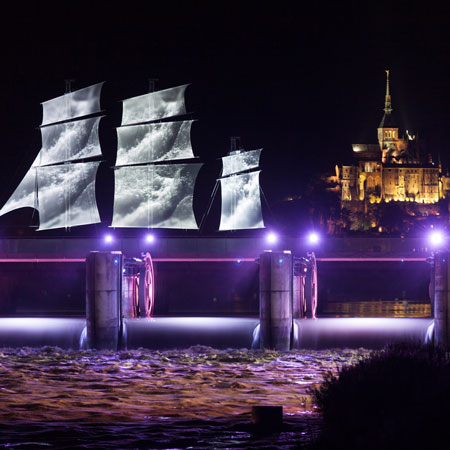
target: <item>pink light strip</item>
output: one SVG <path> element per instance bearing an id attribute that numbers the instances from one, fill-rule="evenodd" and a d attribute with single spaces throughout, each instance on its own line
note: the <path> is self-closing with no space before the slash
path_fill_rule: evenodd
<path id="1" fill-rule="evenodd" d="M 388 262 L 390 261 L 395 262 L 399 261 L 410 262 L 414 262 L 425 261 L 428 259 L 424 257 L 422 258 L 345 258 L 316 258 L 317 261 L 330 262 Z"/>
<path id="2" fill-rule="evenodd" d="M 349 258 L 345 258 L 316 258 L 317 261 L 328 262 L 396 262 L 400 261 L 407 262 L 417 262 L 426 261 L 427 258 Z M 0 263 L 70 263 L 85 262 L 85 258 L 4 258 L 0 259 Z M 153 262 L 239 262 L 254 262 L 256 258 L 154 258 Z"/>
<path id="3" fill-rule="evenodd" d="M 80 259 L 70 258 L 14 258 L 8 259 L 10 258 L 6 259 L 0 259 L 0 263 L 49 263 L 80 262 L 85 262 L 85 258 Z"/>
<path id="4" fill-rule="evenodd" d="M 156 262 L 239 262 L 254 262 L 256 258 L 154 258 L 153 261 Z M 12 258 L 10 259 L 0 259 L 0 263 L 64 263 L 85 262 L 85 258 L 79 258 L 81 259 L 73 258 Z"/>
<path id="5" fill-rule="evenodd" d="M 239 262 L 237 261 L 244 262 L 254 262 L 256 258 L 154 258 L 153 261 L 158 262 Z"/>

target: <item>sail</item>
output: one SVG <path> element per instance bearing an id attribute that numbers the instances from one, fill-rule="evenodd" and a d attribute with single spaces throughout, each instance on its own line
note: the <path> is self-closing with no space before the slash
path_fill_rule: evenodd
<path id="1" fill-rule="evenodd" d="M 172 88 L 124 100 L 123 105 L 122 126 L 117 129 L 118 146 L 115 175 L 115 194 L 112 227 L 161 228 L 198 229 L 193 209 L 193 197 L 195 182 L 202 164 L 186 161 L 194 158 L 190 137 L 193 120 L 174 120 L 155 123 L 148 123 L 156 120 L 170 118 L 185 113 L 184 95 L 187 85 Z"/>
<path id="2" fill-rule="evenodd" d="M 166 164 L 123 167 L 115 168 L 115 195 L 113 219 L 112 227 L 125 227 L 198 229 L 193 210 L 193 196 L 195 181 L 202 164 Z"/>
<path id="3" fill-rule="evenodd" d="M 100 162 L 80 162 L 84 159 L 101 156 L 101 152 L 98 129 L 101 117 L 82 118 L 100 111 L 100 93 L 103 83 L 98 84 L 69 93 L 43 103 L 43 120 L 41 128 L 42 140 L 42 147 L 31 167 L 10 198 L 0 211 L 0 215 L 22 207 L 31 207 L 39 210 L 40 230 L 69 227 L 100 222 L 95 195 L 95 176 Z"/>
<path id="4" fill-rule="evenodd" d="M 260 171 L 255 171 L 259 166 L 259 162 L 262 149 L 236 152 L 222 158 L 223 165 L 222 176 L 220 180 L 222 196 L 222 209 L 219 230 L 263 228 L 264 224 L 262 215 L 260 194 L 259 175 Z M 247 173 L 242 172 L 252 171 Z"/>
<path id="5" fill-rule="evenodd" d="M 117 128 L 118 140 L 118 148 L 116 165 L 126 165 L 169 160 L 185 159 L 194 158 L 191 143 L 190 134 L 193 121 L 188 121 L 168 122 L 128 126 Z"/>
<path id="6" fill-rule="evenodd" d="M 64 94 L 64 95 L 42 103 L 43 109 L 43 118 L 41 126 L 85 116 L 100 112 L 100 94 L 103 82 L 76 91 Z"/>
<path id="7" fill-rule="evenodd" d="M 188 85 L 184 85 L 151 93 L 124 100 L 123 105 L 122 126 L 127 125 L 148 122 L 184 114 L 186 113 L 185 107 L 184 96 L 185 91 Z"/>
<path id="8" fill-rule="evenodd" d="M 258 168 L 259 164 L 260 157 L 262 149 L 257 150 L 245 151 L 229 155 L 222 158 L 223 166 L 222 176 L 225 176 L 252 169 Z"/>
<path id="9" fill-rule="evenodd" d="M 219 230 L 250 229 L 264 227 L 261 208 L 259 180 L 259 171 L 231 176 L 220 179 L 222 198 L 222 210 Z"/>
<path id="10" fill-rule="evenodd" d="M 37 182 L 36 175 L 36 170 L 33 165 L 28 171 L 20 183 L 11 196 L 5 204 L 0 210 L 0 216 L 17 209 L 26 207 L 37 208 L 36 183 Z"/>
<path id="11" fill-rule="evenodd" d="M 95 177 L 100 162 L 89 162 L 85 163 L 69 164 L 41 167 L 37 167 L 38 193 L 40 223 L 39 230 L 70 227 L 100 222 L 95 196 Z"/>
<path id="12" fill-rule="evenodd" d="M 38 162 L 40 166 L 94 157 L 101 156 L 101 151 L 98 132 L 101 116 L 92 118 L 48 126 L 41 128 L 42 140 L 42 146 Z"/>

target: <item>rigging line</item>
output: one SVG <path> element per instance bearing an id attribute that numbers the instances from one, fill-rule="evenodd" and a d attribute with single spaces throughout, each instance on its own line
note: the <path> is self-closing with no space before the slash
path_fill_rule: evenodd
<path id="1" fill-rule="evenodd" d="M 232 230 L 236 230 L 236 218 L 237 198 L 237 194 L 236 189 L 233 189 L 231 194 L 232 194 L 231 210 L 232 224 Z M 236 177 L 236 174 L 234 174 L 230 176 L 232 177 Z"/>
<path id="2" fill-rule="evenodd" d="M 203 224 L 209 214 L 211 208 L 214 200 L 217 193 L 218 188 L 220 181 L 220 179 L 217 179 L 212 193 L 210 197 L 210 198 L 207 209 L 203 215 L 199 226 L 199 229 L 201 232 Z"/>
<path id="3" fill-rule="evenodd" d="M 155 168 L 154 165 L 149 165 L 147 172 L 147 228 L 151 228 L 154 223 L 154 212 L 151 206 L 150 196 L 153 192 L 154 180 L 154 172 Z M 154 100 L 152 95 L 148 95 L 148 100 L 149 116 L 151 119 L 151 114 L 154 109 Z M 148 148 L 148 156 L 147 160 L 150 161 L 153 159 L 153 140 L 151 135 L 150 144 Z M 153 93 L 155 90 L 156 79 L 149 79 L 149 92 Z M 151 174 L 149 174 L 148 170 L 151 170 Z"/>
<path id="4" fill-rule="evenodd" d="M 70 153 L 70 149 L 72 145 L 72 137 L 70 131 L 68 134 L 69 139 L 65 147 L 65 160 L 64 165 L 66 168 L 64 187 L 65 213 L 65 230 L 70 229 L 70 170 L 68 163 Z M 71 91 L 71 84 L 73 80 L 65 80 L 65 91 L 64 100 L 65 98 L 66 117 L 70 117 L 70 99 L 69 95 Z M 65 132 L 67 132 L 68 123 L 64 123 Z"/>
<path id="5" fill-rule="evenodd" d="M 95 175 L 88 180 L 90 180 L 93 178 L 94 187 L 93 192 L 90 188 L 90 182 L 86 187 L 87 191 L 87 195 L 90 201 L 88 208 L 89 213 L 90 223 L 94 223 L 94 210 L 97 206 L 97 204 L 95 196 L 95 186 L 96 172 L 95 170 Z M 86 180 L 87 178 L 86 173 L 90 175 L 89 169 L 86 164 L 87 163 L 82 163 L 83 165 L 83 179 Z"/>
<path id="6" fill-rule="evenodd" d="M 147 205 L 147 228 L 150 228 L 150 179 L 151 175 L 150 172 L 153 168 L 151 165 L 147 165 L 147 185 L 146 189 Z"/>
<path id="7" fill-rule="evenodd" d="M 149 201 L 151 226 L 153 227 L 154 223 L 154 209 L 153 204 L 151 201 L 150 194 L 153 195 L 154 183 L 156 166 L 155 165 L 151 165 L 151 190 L 149 190 L 149 195 L 148 197 Z"/>
<path id="8" fill-rule="evenodd" d="M 271 218 L 274 222 L 278 222 L 277 221 L 275 217 L 268 201 L 260 184 L 259 186 L 260 192 L 263 199 L 267 207 L 270 214 Z"/>
<path id="9" fill-rule="evenodd" d="M 37 167 L 34 168 L 35 172 L 35 183 L 34 202 L 34 206 L 31 218 L 30 226 L 32 225 L 32 221 L 37 210 L 38 212 L 39 210 L 39 205 L 38 186 L 38 178 Z"/>

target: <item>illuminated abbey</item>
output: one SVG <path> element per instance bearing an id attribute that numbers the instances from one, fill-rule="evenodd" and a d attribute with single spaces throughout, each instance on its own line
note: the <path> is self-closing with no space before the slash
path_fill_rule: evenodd
<path id="1" fill-rule="evenodd" d="M 400 136 L 398 126 L 392 114 L 391 97 L 389 87 L 389 71 L 385 71 L 387 75 L 384 114 L 377 130 L 378 144 L 352 144 L 353 154 L 356 160 L 354 164 L 337 167 L 336 180 L 341 187 L 341 208 L 365 210 L 370 205 L 386 202 L 413 202 L 423 204 L 434 204 L 448 196 L 450 186 L 449 178 L 444 176 L 440 163 L 436 164 L 430 155 L 424 155 L 415 136 L 406 131 L 405 135 Z"/>

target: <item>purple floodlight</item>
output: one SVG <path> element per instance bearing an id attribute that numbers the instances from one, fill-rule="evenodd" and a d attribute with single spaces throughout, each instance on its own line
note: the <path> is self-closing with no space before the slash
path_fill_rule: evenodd
<path id="1" fill-rule="evenodd" d="M 432 246 L 437 247 L 441 246 L 444 242 L 444 236 L 442 232 L 437 230 L 432 232 L 431 232 L 429 236 L 429 241 Z"/>
<path id="2" fill-rule="evenodd" d="M 152 233 L 148 233 L 145 237 L 145 242 L 148 243 L 153 243 L 155 241 L 155 237 Z"/>
<path id="3" fill-rule="evenodd" d="M 269 232 L 266 236 L 266 239 L 267 243 L 271 244 L 275 244 L 277 242 L 278 238 L 277 234 L 273 232 Z"/>
<path id="4" fill-rule="evenodd" d="M 112 234 L 106 234 L 104 237 L 104 242 L 108 244 L 112 243 L 114 240 L 114 238 Z"/>
<path id="5" fill-rule="evenodd" d="M 315 232 L 311 232 L 308 236 L 308 242 L 311 244 L 316 244 L 318 243 L 320 239 L 319 234 Z"/>

